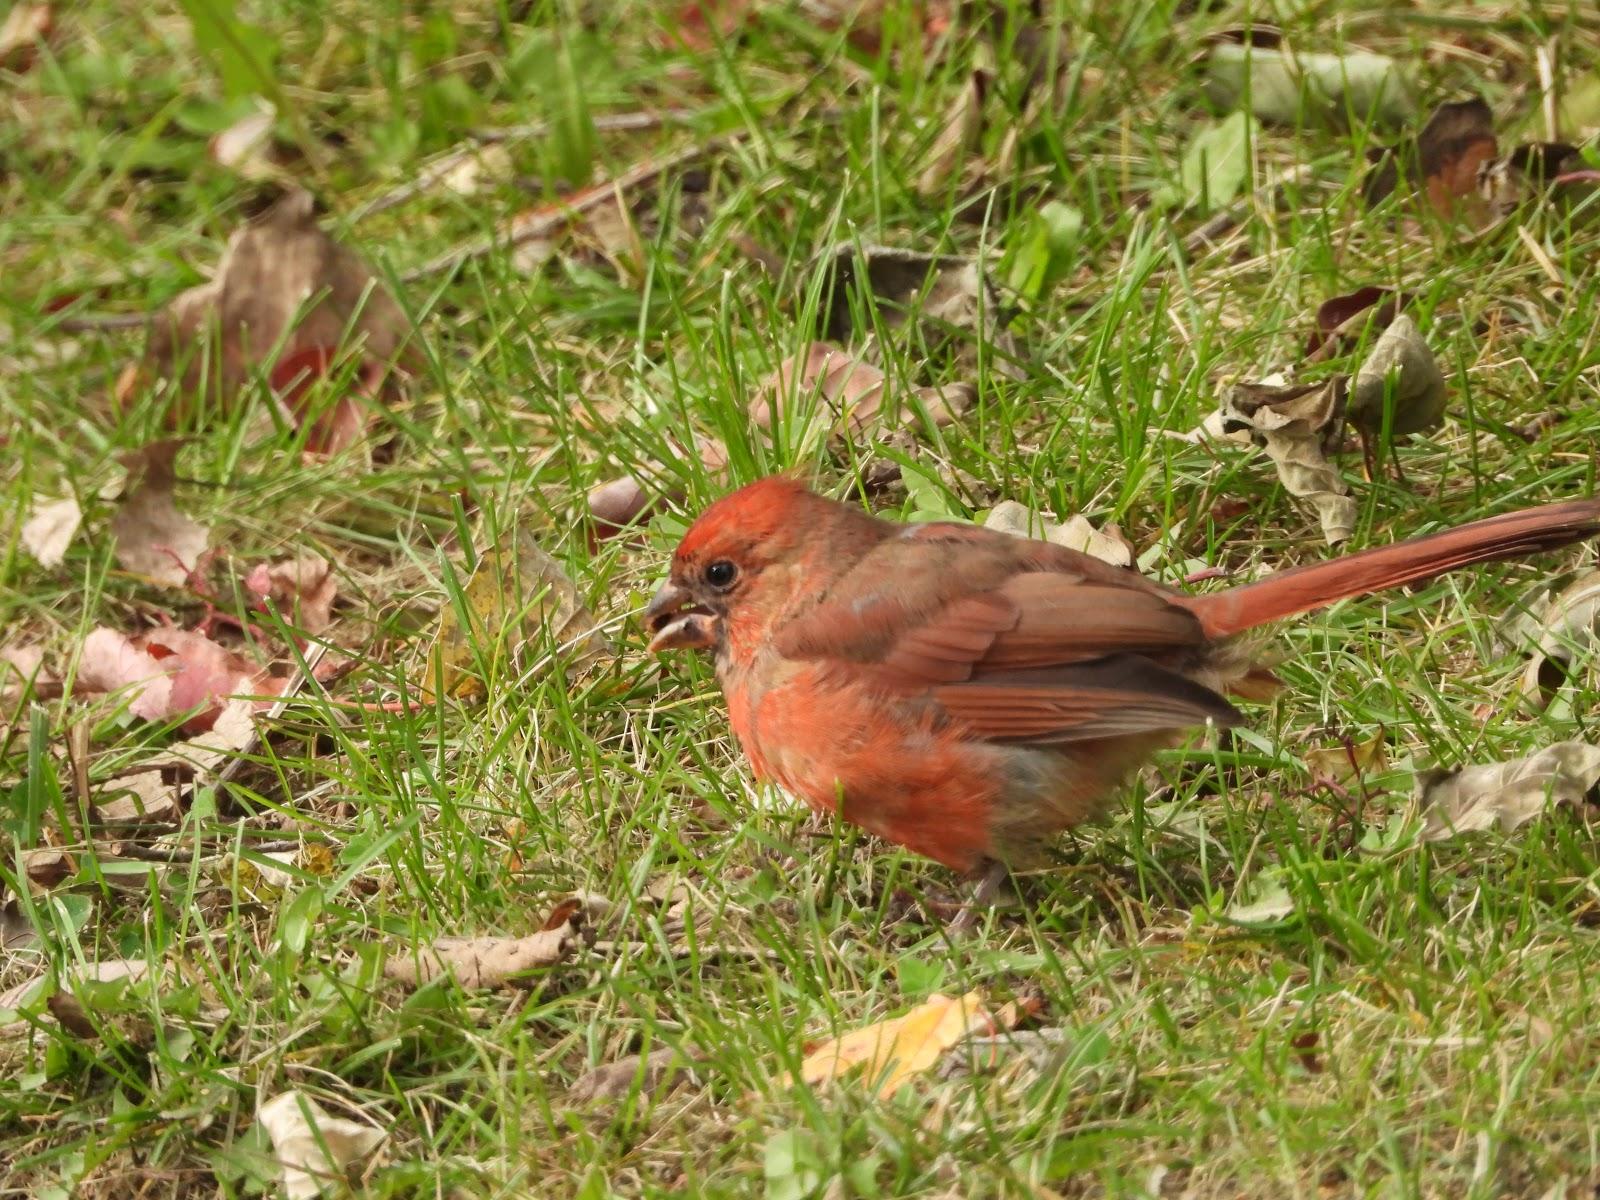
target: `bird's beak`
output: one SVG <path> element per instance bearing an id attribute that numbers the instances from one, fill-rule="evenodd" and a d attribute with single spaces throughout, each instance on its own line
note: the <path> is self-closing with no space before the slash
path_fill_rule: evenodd
<path id="1" fill-rule="evenodd" d="M 716 643 L 716 616 L 693 603 L 689 591 L 669 581 L 660 588 L 642 613 L 644 624 L 654 634 L 647 649 L 656 653 L 680 649 L 711 649 Z"/>

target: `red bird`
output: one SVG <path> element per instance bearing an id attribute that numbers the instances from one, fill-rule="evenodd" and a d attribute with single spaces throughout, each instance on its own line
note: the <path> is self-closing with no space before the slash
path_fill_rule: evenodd
<path id="1" fill-rule="evenodd" d="M 673 557 L 670 576 L 645 611 L 654 650 L 712 649 L 733 730 L 756 772 L 812 804 L 959 871 L 988 873 L 991 887 L 1009 867 L 1036 862 L 1050 837 L 1097 814 L 1123 776 L 1185 728 L 1242 719 L 1226 696 L 1259 697 L 1277 682 L 1235 635 L 1348 598 L 1416 582 L 1450 569 L 1553 549 L 1600 532 L 1600 500 L 1580 500 L 1505 514 L 1446 531 L 1276 573 L 1261 581 L 1205 595 L 1188 595 L 1070 549 L 958 523 L 900 525 L 817 495 L 790 479 L 775 476 L 751 484 L 712 504 L 685 534 Z"/>

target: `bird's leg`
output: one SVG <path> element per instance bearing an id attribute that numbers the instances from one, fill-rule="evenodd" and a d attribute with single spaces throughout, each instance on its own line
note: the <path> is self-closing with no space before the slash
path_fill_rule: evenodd
<path id="1" fill-rule="evenodd" d="M 965 935 L 975 931 L 983 913 L 993 907 L 996 900 L 1008 882 L 1009 870 L 1005 863 L 997 860 L 991 862 L 978 881 L 969 901 L 950 923 L 947 928 L 952 935 Z"/>

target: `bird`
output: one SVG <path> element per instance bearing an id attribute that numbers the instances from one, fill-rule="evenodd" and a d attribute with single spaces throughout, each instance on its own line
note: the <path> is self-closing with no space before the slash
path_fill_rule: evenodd
<path id="1" fill-rule="evenodd" d="M 980 881 L 974 903 L 993 899 L 1011 871 L 1039 866 L 1058 833 L 1100 815 L 1132 770 L 1197 726 L 1233 726 L 1244 719 L 1233 700 L 1266 700 L 1280 686 L 1251 631 L 1347 599 L 1421 582 L 1446 571 L 1555 549 L 1600 533 L 1600 499 L 1581 499 L 1530 508 L 1284 570 L 1226 590 L 1188 593 L 1066 547 L 957 522 L 898 523 L 818 494 L 790 475 L 760 478 L 712 503 L 689 527 L 672 555 L 668 576 L 642 613 L 653 652 L 711 651 L 733 733 L 754 771 L 812 806 Z"/>

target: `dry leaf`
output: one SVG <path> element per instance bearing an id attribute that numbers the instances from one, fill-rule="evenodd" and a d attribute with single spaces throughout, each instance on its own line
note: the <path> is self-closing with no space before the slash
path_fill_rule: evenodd
<path id="1" fill-rule="evenodd" d="M 450 600 L 441 608 L 439 629 L 430 652 L 423 690 L 430 698 L 438 691 L 465 699 L 483 695 L 484 681 L 477 673 L 479 652 L 492 660 L 502 655 L 515 657 L 529 641 L 543 645 L 543 637 L 569 669 L 578 669 L 615 653 L 562 567 L 523 529 L 498 546 L 484 551 L 461 597 L 472 627 L 463 628 L 456 604 Z"/>
<path id="2" fill-rule="evenodd" d="M 185 441 L 173 439 L 152 443 L 120 457 L 123 464 L 129 469 L 132 486 L 122 499 L 110 525 L 117 561 L 126 569 L 161 586 L 183 587 L 208 546 L 210 531 L 179 510 L 174 500 L 175 460 Z"/>
<path id="3" fill-rule="evenodd" d="M 1557 691 L 1572 673 L 1574 660 L 1581 655 L 1591 655 L 1600 641 L 1600 571 L 1585 574 L 1571 583 L 1550 600 L 1537 622 L 1537 640 L 1523 676 L 1522 687 L 1524 694 L 1541 708 L 1548 706 Z"/>
<path id="4" fill-rule="evenodd" d="M 198 632 L 161 628 L 132 637 L 102 626 L 89 633 L 81 649 L 77 678 L 79 692 L 127 692 L 130 713 L 145 720 L 160 721 L 193 712 L 182 728 L 191 734 L 211 730 L 224 710 L 222 701 L 235 696 L 276 696 L 287 682 Z"/>
<path id="5" fill-rule="evenodd" d="M 595 541 L 607 539 L 646 522 L 661 499 L 682 500 L 682 493 L 674 489 L 653 494 L 638 477 L 621 477 L 599 485 L 588 492 L 587 501 Z M 726 447 L 716 439 L 695 437 L 695 452 L 705 470 L 715 478 L 724 478 L 729 459 Z M 666 470 L 658 463 L 650 463 L 646 465 L 646 476 L 665 476 Z"/>
<path id="6" fill-rule="evenodd" d="M 1369 206 L 1379 202 L 1394 191 L 1403 176 L 1422 189 L 1435 212 L 1450 217 L 1465 200 L 1479 205 L 1478 181 L 1480 170 L 1496 156 L 1497 146 L 1491 109 L 1481 98 L 1439 104 L 1416 138 L 1388 151 L 1381 151 L 1362 189 Z"/>
<path id="7" fill-rule="evenodd" d="M 256 1117 L 267 1132 L 282 1170 L 283 1195 L 289 1200 L 311 1200 L 330 1185 L 345 1182 L 347 1169 L 370 1156 L 388 1136 L 383 1130 L 329 1114 L 309 1096 L 296 1090 L 277 1094 L 260 1106 Z"/>
<path id="8" fill-rule="evenodd" d="M 1236 385 L 1203 428 L 1208 433 L 1224 435 L 1245 434 L 1271 457 L 1282 484 L 1290 494 L 1309 501 L 1317 511 L 1325 539 L 1332 545 L 1351 537 L 1358 509 L 1341 474 L 1327 461 L 1327 447 L 1343 425 L 1346 380 L 1340 376 L 1321 384 L 1289 385 L 1279 375 L 1260 382 Z"/>
<path id="9" fill-rule="evenodd" d="M 1412 300 L 1411 294 L 1386 287 L 1368 285 L 1348 294 L 1335 297 L 1320 305 L 1315 315 L 1316 331 L 1307 338 L 1306 357 L 1308 361 L 1317 361 L 1339 352 L 1351 343 L 1359 341 L 1368 327 L 1386 328 L 1394 319 L 1397 313 Z"/>
<path id="10" fill-rule="evenodd" d="M 917 193 L 926 197 L 942 194 L 953 179 L 958 179 L 977 144 L 983 128 L 983 105 L 991 75 L 987 70 L 978 69 L 971 72 L 942 118 L 939 134 L 928 151 L 926 166 L 918 177 L 915 186 Z"/>
<path id="11" fill-rule="evenodd" d="M 36 500 L 28 518 L 22 527 L 20 535 L 23 546 L 43 567 L 52 568 L 60 564 L 82 521 L 82 513 L 77 500 L 72 497 L 51 501 Z"/>
<path id="12" fill-rule="evenodd" d="M 0 699 L 12 700 L 29 688 L 37 697 L 58 685 L 54 675 L 43 667 L 44 653 L 42 645 L 6 645 L 0 647 Z"/>
<path id="13" fill-rule="evenodd" d="M 0 70 L 11 71 L 20 73 L 28 70 L 35 60 L 37 46 L 48 39 L 54 28 L 53 8 L 50 4 L 32 3 L 22 0 L 11 7 L 0 27 Z"/>
<path id="14" fill-rule="evenodd" d="M 77 983 L 112 983 L 123 979 L 135 984 L 151 974 L 147 960 L 131 959 L 113 959 L 70 964 L 61 971 L 58 982 L 65 988 Z M 0 994 L 0 1010 L 16 1010 L 35 1001 L 40 991 L 49 986 L 50 978 L 47 973 L 24 981 Z"/>
<path id="15" fill-rule="evenodd" d="M 101 785 L 94 798 L 95 814 L 101 822 L 125 824 L 157 824 L 170 822 L 177 817 L 179 810 L 178 790 L 175 785 L 165 782 L 160 770 L 143 770 L 109 780 Z"/>
<path id="16" fill-rule="evenodd" d="M 800 415 L 812 398 L 820 402 L 818 416 L 826 414 L 832 431 L 859 438 L 882 416 L 889 382 L 883 371 L 826 342 L 812 342 L 805 352 L 788 358 L 758 386 L 749 410 L 752 423 L 764 430 L 772 430 L 774 413 Z M 935 424 L 943 427 L 967 410 L 976 399 L 975 389 L 965 384 L 917 388 L 910 395 Z"/>
<path id="17" fill-rule="evenodd" d="M 464 988 L 527 987 L 526 972 L 562 963 L 581 942 L 587 927 L 610 906 L 601 897 L 583 896 L 559 904 L 543 929 L 523 937 L 442 937 L 404 956 L 394 955 L 385 960 L 384 971 L 386 977 L 418 987 L 442 976 L 450 975 Z"/>
<path id="18" fill-rule="evenodd" d="M 1098 530 L 1081 514 L 1075 514 L 1064 523 L 1056 523 L 1015 501 L 1002 501 L 993 507 L 983 522 L 985 528 L 996 529 L 1019 537 L 1036 538 L 1088 554 L 1112 565 L 1131 567 L 1134 560 L 1133 549 L 1114 525 L 1107 525 L 1104 531 Z"/>
<path id="19" fill-rule="evenodd" d="M 276 352 L 277 387 L 286 387 L 298 376 L 300 392 L 288 405 L 291 417 L 300 415 L 295 404 L 309 386 L 304 376 L 329 370 L 336 348 L 351 343 L 362 357 L 357 386 L 369 392 L 394 387 L 394 368 L 414 373 L 421 364 L 410 319 L 354 252 L 334 241 L 316 223 L 311 195 L 299 190 L 289 193 L 257 221 L 233 234 L 212 281 L 181 294 L 154 322 L 142 365 L 118 383 L 118 397 L 125 402 L 139 385 L 165 376 L 176 380 L 180 400 L 169 408 L 169 420 L 182 420 L 193 402 L 228 413 L 251 372 Z"/>
<path id="20" fill-rule="evenodd" d="M 1577 741 L 1558 743 L 1527 757 L 1507 762 L 1419 772 L 1415 790 L 1424 812 L 1423 841 L 1440 841 L 1456 834 L 1498 828 L 1508 834 L 1543 813 L 1549 805 L 1578 805 L 1600 784 L 1600 747 Z"/>
<path id="21" fill-rule="evenodd" d="M 278 177 L 281 172 L 272 155 L 272 134 L 277 112 L 272 104 L 257 96 L 254 109 L 212 137 L 208 147 L 210 155 L 218 164 L 236 172 L 245 179 L 264 180 Z"/>
<path id="22" fill-rule="evenodd" d="M 1477 187 L 1494 217 L 1504 218 L 1531 201 L 1552 194 L 1552 189 L 1561 189 L 1571 183 L 1580 182 L 1578 175 L 1586 166 L 1582 153 L 1572 144 L 1554 142 L 1538 142 L 1519 145 L 1506 155 L 1487 164 L 1480 170 Z M 1589 188 L 1576 191 L 1575 197 L 1586 194 Z M 1593 179 L 1580 181 L 1592 185 Z"/>
<path id="23" fill-rule="evenodd" d="M 1387 739 L 1381 731 L 1364 742 L 1348 742 L 1339 746 L 1311 749 L 1304 752 L 1303 757 L 1307 766 L 1315 776 L 1344 784 L 1357 782 L 1369 774 L 1382 773 L 1387 767 Z"/>
<path id="24" fill-rule="evenodd" d="M 337 583 L 327 559 L 315 554 L 306 554 L 271 564 L 259 564 L 245 577 L 244 586 L 264 606 L 269 605 L 291 625 L 313 635 L 323 632 L 331 623 L 332 608 L 337 596 Z"/>
<path id="25" fill-rule="evenodd" d="M 673 1048 L 657 1049 L 646 1056 L 632 1055 L 590 1070 L 573 1083 L 567 1098 L 576 1103 L 614 1100 L 630 1094 L 637 1084 L 640 1094 L 651 1095 L 663 1094 L 684 1082 L 692 1072 L 697 1053 L 686 1056 Z"/>
<path id="26" fill-rule="evenodd" d="M 1387 414 L 1391 433 L 1402 436 L 1435 428 L 1443 418 L 1448 390 L 1443 373 L 1413 320 L 1403 313 L 1396 316 L 1375 343 L 1350 385 L 1346 410 L 1348 418 L 1358 426 L 1374 433 L 1384 428 Z"/>
<path id="27" fill-rule="evenodd" d="M 860 246 L 847 241 L 821 254 L 817 268 L 826 275 L 821 292 L 828 306 L 823 320 L 823 337 L 835 342 L 848 342 L 854 333 L 871 334 L 871 327 L 856 331 L 854 322 L 858 304 L 878 302 L 878 321 L 887 330 L 901 330 L 912 322 L 932 355 L 940 353 L 945 346 L 955 342 L 960 359 L 974 360 L 978 343 L 987 343 L 995 349 L 994 369 L 1012 378 L 1020 378 L 1015 341 L 1004 326 L 1004 314 L 995 286 L 976 260 L 879 246 Z"/>
<path id="28" fill-rule="evenodd" d="M 918 1074 L 928 1071 L 945 1052 L 973 1034 L 990 1034 L 999 1029 L 1012 1028 L 1024 1011 L 1012 1003 L 993 1015 L 986 1009 L 981 993 L 974 991 L 955 999 L 936 993 L 910 1012 L 830 1040 L 811 1050 L 801 1063 L 800 1078 L 811 1085 L 836 1080 L 860 1065 L 866 1078 L 876 1084 L 878 1097 L 887 1099 Z M 792 1077 L 784 1076 L 778 1082 L 779 1087 L 792 1084 Z"/>

